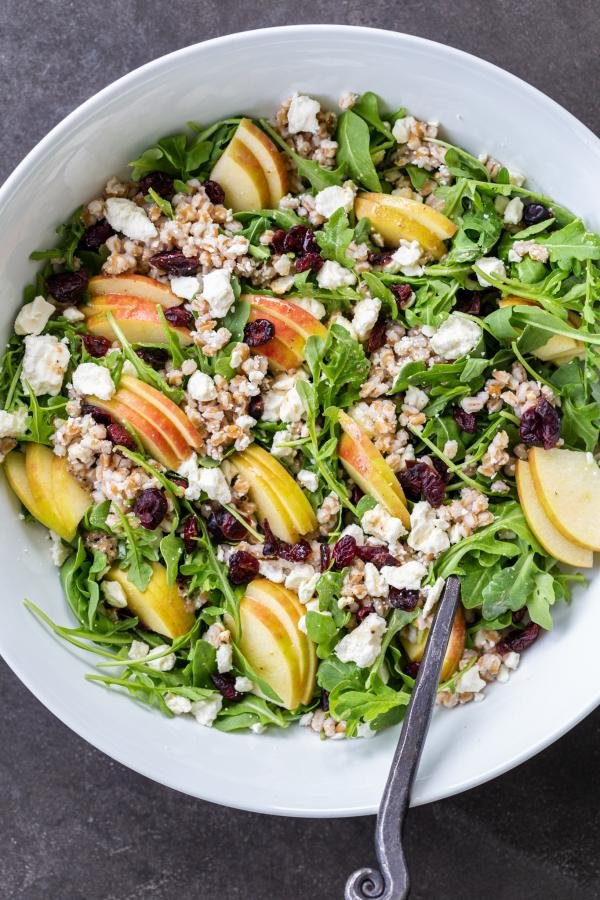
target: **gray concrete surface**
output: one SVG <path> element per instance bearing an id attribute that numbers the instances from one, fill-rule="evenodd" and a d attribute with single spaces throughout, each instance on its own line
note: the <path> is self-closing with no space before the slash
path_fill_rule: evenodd
<path id="1" fill-rule="evenodd" d="M 132 773 L 88 746 L 49 714 L 0 661 L 0 898 L 31 900 L 161 900 L 173 897 L 212 900 L 285 900 L 342 898 L 346 874 L 372 858 L 373 818 L 333 821 L 286 820 L 237 812 L 191 800 Z M 521 76 L 555 98 L 596 131 L 600 131 L 597 91 L 600 71 L 598 5 L 592 0 L 569 4 L 557 0 L 406 2 L 349 0 L 265 3 L 254 0 L 171 0 L 107 0 L 85 3 L 69 0 L 2 0 L 0 7 L 0 181 L 49 128 L 91 94 L 138 65 L 181 46 L 229 32 L 268 25 L 324 21 L 385 27 L 442 41 L 479 55 Z M 489 784 L 455 798 L 412 811 L 408 822 L 407 849 L 413 875 L 415 900 L 460 900 L 481 897 L 496 900 L 591 900 L 600 896 L 599 829 L 600 712 L 596 712 L 567 736 L 533 760 Z M 557 677 L 571 677 L 557 661 Z M 19 598 L 2 597 L 2 603 L 18 602 Z"/>

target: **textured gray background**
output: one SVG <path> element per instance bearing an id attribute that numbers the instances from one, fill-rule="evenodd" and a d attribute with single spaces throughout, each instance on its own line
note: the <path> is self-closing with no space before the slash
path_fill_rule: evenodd
<path id="1" fill-rule="evenodd" d="M 280 900 L 341 898 L 346 874 L 372 858 L 373 818 L 333 821 L 287 820 L 231 811 L 186 798 L 130 772 L 85 744 L 43 709 L 0 661 L 0 693 L 3 698 L 0 731 L 0 898 L 67 900 L 157 900 L 174 897 L 210 900 Z M 61 117 L 95 92 L 138 65 L 181 46 L 229 32 L 268 25 L 323 21 L 384 27 L 440 40 L 485 58 L 534 83 L 599 133 L 600 115 L 597 100 L 600 31 L 597 2 L 456 0 L 441 3 L 343 0 L 334 3 L 203 0 L 183 2 L 108 0 L 0 0 L 0 180 Z M 505 900 L 526 896 L 535 900 L 589 900 L 600 897 L 599 828 L 600 711 L 595 713 L 558 743 L 519 769 L 465 795 L 413 811 L 408 820 L 407 845 L 417 899 L 450 900 L 484 897 Z M 573 673 L 562 672 L 557 660 L 557 677 L 572 677 Z"/>

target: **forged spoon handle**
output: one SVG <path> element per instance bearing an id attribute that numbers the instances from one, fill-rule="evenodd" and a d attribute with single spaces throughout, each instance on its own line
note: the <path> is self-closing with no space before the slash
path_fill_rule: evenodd
<path id="1" fill-rule="evenodd" d="M 404 900 L 408 897 L 410 885 L 408 872 L 402 846 L 402 835 L 412 787 L 431 720 L 441 670 L 460 594 L 460 582 L 455 576 L 449 576 L 428 638 L 424 655 L 421 662 L 411 700 L 404 719 L 398 743 L 380 805 L 376 828 L 376 853 L 380 869 L 365 868 L 355 871 L 348 879 L 345 890 L 345 900 Z"/>

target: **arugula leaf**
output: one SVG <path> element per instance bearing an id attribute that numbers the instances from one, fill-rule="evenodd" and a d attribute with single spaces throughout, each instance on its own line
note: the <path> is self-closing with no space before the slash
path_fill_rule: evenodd
<path id="1" fill-rule="evenodd" d="M 484 164 L 466 151 L 456 146 L 439 139 L 431 139 L 431 142 L 446 148 L 444 161 L 451 174 L 457 178 L 464 178 L 487 182 L 490 181 L 490 175 Z"/>
<path id="2" fill-rule="evenodd" d="M 329 329 L 326 340 L 313 335 L 307 342 L 305 354 L 316 389 L 319 408 L 324 410 L 331 406 L 345 409 L 354 403 L 360 396 L 360 390 L 368 376 L 370 366 L 362 345 L 350 335 L 346 328 L 335 324 Z"/>
<path id="3" fill-rule="evenodd" d="M 410 700 L 410 694 L 402 690 L 396 690 L 384 684 L 379 676 L 375 676 L 370 690 L 357 690 L 351 683 L 339 682 L 329 695 L 330 710 L 334 718 L 338 720 L 345 720 L 347 724 L 346 732 L 347 736 L 353 736 L 356 732 L 358 726 L 361 721 L 368 723 L 375 731 L 381 726 L 384 715 L 386 726 L 394 721 L 400 721 L 404 713 L 404 709 Z M 395 716 L 391 719 L 387 717 L 393 712 Z"/>
<path id="4" fill-rule="evenodd" d="M 374 92 L 368 91 L 361 95 L 352 108 L 353 113 L 359 116 L 366 121 L 368 125 L 381 134 L 388 140 L 393 140 L 392 132 L 388 125 L 382 120 L 380 109 L 380 99 Z"/>
<path id="5" fill-rule="evenodd" d="M 345 267 L 352 269 L 356 261 L 347 255 L 347 249 L 354 236 L 354 231 L 349 225 L 348 213 L 340 206 L 319 231 L 315 232 L 315 237 L 323 255 L 327 259 L 336 261 Z"/>
<path id="6" fill-rule="evenodd" d="M 159 373 L 139 357 L 115 320 L 111 312 L 107 312 L 107 317 L 120 343 L 124 357 L 135 367 L 138 378 L 158 390 L 165 395 L 177 405 L 182 401 L 185 392 L 179 388 L 171 387 Z"/>
<path id="7" fill-rule="evenodd" d="M 67 221 L 57 227 L 58 240 L 55 247 L 47 250 L 35 251 L 30 254 L 30 260 L 49 260 L 62 259 L 66 270 L 75 271 L 75 254 L 80 240 L 85 230 L 85 225 L 81 216 L 83 207 L 79 207 L 72 214 Z M 45 293 L 45 291 L 38 291 L 38 293 Z"/>
<path id="8" fill-rule="evenodd" d="M 64 415 L 67 399 L 60 396 L 48 398 L 45 405 L 41 405 L 28 382 L 27 388 L 29 395 L 29 413 L 27 421 L 27 433 L 21 436 L 19 440 L 32 442 L 51 446 L 50 438 L 54 431 L 54 419 Z"/>
<path id="9" fill-rule="evenodd" d="M 167 580 L 167 584 L 171 585 L 175 583 L 178 572 L 179 563 L 184 553 L 183 541 L 178 537 L 173 530 L 169 534 L 165 535 L 160 542 L 160 552 L 166 566 Z"/>
<path id="10" fill-rule="evenodd" d="M 115 505 L 114 510 L 119 520 L 120 529 L 125 541 L 125 554 L 120 561 L 120 568 L 127 570 L 128 580 L 136 586 L 143 593 L 147 588 L 153 573 L 150 563 L 158 561 L 157 533 L 141 529 L 134 529 L 128 517 Z"/>
<path id="11" fill-rule="evenodd" d="M 356 182 L 371 191 L 381 191 L 381 185 L 370 153 L 370 135 L 369 128 L 365 120 L 355 113 L 351 108 L 342 113 L 338 120 L 337 133 L 338 150 L 337 155 L 338 162 Z"/>
<path id="12" fill-rule="evenodd" d="M 540 572 L 535 576 L 533 590 L 531 597 L 527 603 L 527 609 L 532 621 L 539 625 L 546 630 L 552 629 L 553 625 L 552 617 L 550 613 L 550 608 L 554 603 L 556 599 L 554 586 L 556 581 L 551 574 L 547 572 Z"/>
<path id="13" fill-rule="evenodd" d="M 539 238 L 536 242 L 549 249 L 549 257 L 551 262 L 557 262 L 560 266 L 568 265 L 572 259 L 600 259 L 600 238 L 596 235 L 589 233 L 580 219 L 576 219 L 560 229 L 543 238 Z"/>
<path id="14" fill-rule="evenodd" d="M 493 619 L 509 610 L 516 611 L 522 607 L 532 592 L 535 584 L 535 575 L 537 571 L 537 567 L 534 561 L 533 553 L 522 554 L 514 566 L 502 569 L 494 574 L 482 591 L 482 613 L 485 619 Z"/>
<path id="15" fill-rule="evenodd" d="M 304 158 L 297 154 L 287 142 L 264 120 L 260 120 L 260 125 L 272 139 L 294 162 L 300 177 L 310 183 L 313 190 L 318 192 L 329 186 L 336 185 L 341 185 L 343 178 L 343 167 L 333 170 L 327 169 L 315 162 Z"/>

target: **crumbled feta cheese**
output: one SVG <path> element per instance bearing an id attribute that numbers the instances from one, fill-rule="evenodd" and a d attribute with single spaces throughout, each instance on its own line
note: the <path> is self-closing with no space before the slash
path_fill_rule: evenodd
<path id="1" fill-rule="evenodd" d="M 309 492 L 315 492 L 318 487 L 318 478 L 317 474 L 305 469 L 303 469 L 298 472 L 296 477 L 299 485 Z"/>
<path id="2" fill-rule="evenodd" d="M 128 375 L 133 377 L 137 377 L 137 370 L 130 360 L 124 360 L 122 368 L 122 375 Z"/>
<path id="3" fill-rule="evenodd" d="M 85 315 L 81 310 L 74 306 L 72 306 L 64 309 L 61 314 L 68 322 L 73 323 L 85 320 Z"/>
<path id="4" fill-rule="evenodd" d="M 381 300 L 369 296 L 357 302 L 354 308 L 354 313 L 352 321 L 352 326 L 357 336 L 360 341 L 365 341 L 368 337 L 374 326 L 377 321 L 381 307 Z"/>
<path id="5" fill-rule="evenodd" d="M 284 566 L 281 560 L 277 560 L 261 559 L 259 562 L 259 573 L 273 583 L 283 583 L 286 576 Z"/>
<path id="6" fill-rule="evenodd" d="M 106 603 L 115 608 L 123 608 L 127 607 L 127 598 L 122 586 L 118 582 L 112 581 L 102 581 L 100 585 L 101 592 Z"/>
<path id="7" fill-rule="evenodd" d="M 361 524 L 363 531 L 380 539 L 389 544 L 396 542 L 403 535 L 407 533 L 401 519 L 391 516 L 381 504 L 376 504 L 374 507 L 366 511 L 362 517 Z"/>
<path id="8" fill-rule="evenodd" d="M 506 668 L 510 670 L 514 670 L 518 667 L 520 659 L 520 654 L 511 650 L 510 652 L 504 655 L 503 660 L 503 664 Z"/>
<path id="9" fill-rule="evenodd" d="M 410 242 L 401 238 L 399 247 L 392 255 L 390 261 L 386 264 L 385 269 L 388 272 L 395 273 L 400 272 L 408 277 L 417 277 L 421 275 L 423 271 L 423 267 L 418 264 L 423 252 L 421 245 L 416 240 Z"/>
<path id="10" fill-rule="evenodd" d="M 284 396 L 279 409 L 280 420 L 284 423 L 293 423 L 301 421 L 305 410 L 304 403 L 297 390 L 295 385 Z"/>
<path id="11" fill-rule="evenodd" d="M 188 698 L 168 692 L 164 696 L 165 703 L 169 710 L 176 715 L 180 715 L 190 713 L 192 708 L 192 703 Z"/>
<path id="12" fill-rule="evenodd" d="M 44 329 L 49 319 L 55 311 L 55 307 L 41 296 L 37 296 L 33 301 L 24 305 L 20 310 L 16 318 L 14 326 L 14 330 L 17 335 L 39 335 Z"/>
<path id="13" fill-rule="evenodd" d="M 348 535 L 354 538 L 358 546 L 363 546 L 365 543 L 365 538 L 364 533 L 361 527 L 355 524 L 350 524 L 341 532 L 340 537 Z"/>
<path id="14" fill-rule="evenodd" d="M 234 292 L 230 282 L 231 274 L 228 269 L 215 269 L 204 276 L 203 281 L 202 295 L 204 299 L 208 303 L 211 316 L 216 319 L 225 317 L 235 300 Z"/>
<path id="15" fill-rule="evenodd" d="M 317 274 L 317 282 L 320 288 L 330 290 L 334 290 L 344 286 L 350 286 L 354 284 L 356 280 L 354 273 L 337 262 L 332 260 L 326 260 Z"/>
<path id="16" fill-rule="evenodd" d="M 399 590 L 405 589 L 410 590 L 419 590 L 423 578 L 427 573 L 427 567 L 420 562 L 413 560 L 398 566 L 383 566 L 381 569 L 381 575 L 387 584 Z"/>
<path id="17" fill-rule="evenodd" d="M 138 206 L 131 199 L 111 197 L 105 201 L 105 215 L 108 222 L 114 230 L 120 232 L 132 240 L 146 241 L 156 236 L 158 232 L 155 226 L 148 217 L 144 209 Z"/>
<path id="18" fill-rule="evenodd" d="M 429 396 L 422 390 L 412 385 L 407 388 L 404 399 L 404 404 L 419 411 L 423 410 L 429 402 Z"/>
<path id="19" fill-rule="evenodd" d="M 291 571 L 286 577 L 285 582 L 285 588 L 296 591 L 304 581 L 310 578 L 314 575 L 315 571 L 314 567 L 307 563 L 302 564 L 296 564 Z"/>
<path id="20" fill-rule="evenodd" d="M 304 309 L 316 318 L 320 320 L 324 318 L 326 314 L 326 308 L 323 303 L 316 299 L 307 297 L 308 298 L 290 298 L 290 302 Z"/>
<path id="21" fill-rule="evenodd" d="M 247 352 L 245 351 L 246 345 L 242 342 L 238 342 L 234 347 L 231 353 L 230 364 L 233 369 L 237 369 L 244 362 L 247 357 Z"/>
<path id="22" fill-rule="evenodd" d="M 504 264 L 500 259 L 493 257 L 482 257 L 475 262 L 473 266 L 476 266 L 486 274 L 502 278 L 506 278 L 506 270 Z M 489 287 L 492 285 L 487 280 L 478 273 L 476 273 L 477 280 L 482 287 Z"/>
<path id="23" fill-rule="evenodd" d="M 408 142 L 411 131 L 416 126 L 416 121 L 414 117 L 410 116 L 405 116 L 405 117 L 397 119 L 392 129 L 392 133 L 397 143 L 404 144 Z"/>
<path id="24" fill-rule="evenodd" d="M 243 676 L 239 676 L 235 678 L 234 689 L 240 693 L 244 693 L 251 692 L 254 688 L 254 683 L 247 677 Z"/>
<path id="25" fill-rule="evenodd" d="M 307 376 L 304 372 L 299 371 L 292 375 L 283 374 L 277 377 L 273 383 L 270 390 L 263 397 L 264 403 L 262 421 L 293 423 L 301 420 L 304 412 L 304 405 L 297 390 L 297 384 L 299 380 L 305 380 Z"/>
<path id="26" fill-rule="evenodd" d="M 414 549 L 436 557 L 450 546 L 449 538 L 438 519 L 434 510 L 427 501 L 421 501 L 415 504 L 411 513 L 411 528 L 407 543 Z"/>
<path id="27" fill-rule="evenodd" d="M 53 564 L 57 567 L 61 567 L 62 565 L 71 553 L 71 549 L 65 545 L 58 534 L 51 530 L 48 533 L 51 543 L 51 556 Z"/>
<path id="28" fill-rule="evenodd" d="M 179 276 L 170 279 L 170 283 L 171 291 L 179 298 L 190 300 L 201 290 L 201 284 L 199 280 L 196 276 Z"/>
<path id="29" fill-rule="evenodd" d="M 302 604 L 309 606 L 314 594 L 320 578 L 320 572 L 315 572 L 312 576 L 304 580 L 299 585 L 297 589 L 298 598 Z"/>
<path id="30" fill-rule="evenodd" d="M 451 314 L 437 330 L 430 340 L 431 347 L 437 355 L 452 360 L 460 358 L 471 352 L 480 341 L 482 333 L 481 326 L 469 319 L 463 318 L 459 315 Z"/>
<path id="31" fill-rule="evenodd" d="M 134 639 L 132 642 L 128 652 L 128 658 L 135 661 L 143 659 L 148 655 L 150 648 L 147 643 Z"/>
<path id="32" fill-rule="evenodd" d="M 371 666 L 377 658 L 381 649 L 382 638 L 386 630 L 386 624 L 385 619 L 375 613 L 371 613 L 351 632 L 342 638 L 333 651 L 342 662 L 355 662 L 361 669 Z"/>
<path id="33" fill-rule="evenodd" d="M 263 734 L 267 730 L 267 726 L 259 722 L 252 724 L 249 729 L 253 734 Z"/>
<path id="34" fill-rule="evenodd" d="M 329 326 L 337 325 L 344 328 L 351 336 L 354 340 L 358 340 L 358 337 L 351 322 L 340 313 L 336 312 L 331 317 L 329 321 Z"/>
<path id="35" fill-rule="evenodd" d="M 486 683 L 480 676 L 476 665 L 473 665 L 463 674 L 459 678 L 456 684 L 456 689 L 458 693 L 463 693 L 467 692 L 472 693 L 478 693 L 484 689 L 486 685 Z"/>
<path id="36" fill-rule="evenodd" d="M 159 656 L 159 654 L 163 654 L 169 649 L 169 645 L 165 644 L 161 644 L 151 649 L 151 653 L 145 658 L 145 664 L 157 671 L 165 672 L 173 669 L 176 662 L 176 658 L 174 653 L 169 653 Z"/>
<path id="37" fill-rule="evenodd" d="M 381 573 L 373 563 L 367 562 L 364 569 L 364 581 L 365 587 L 370 597 L 387 597 L 389 588 L 388 584 L 383 575 L 383 568 Z M 386 569 L 391 567 L 382 567 Z"/>
<path id="38" fill-rule="evenodd" d="M 197 453 L 192 453 L 190 457 L 181 464 L 177 472 L 188 480 L 188 486 L 185 491 L 185 498 L 193 501 L 199 499 L 202 492 L 207 493 L 208 499 L 217 501 L 222 504 L 227 504 L 231 502 L 231 491 L 223 473 L 219 467 L 204 468 L 198 465 Z"/>
<path id="39" fill-rule="evenodd" d="M 192 703 L 191 712 L 198 724 L 207 727 L 211 727 L 218 715 L 222 707 L 223 697 L 219 694 L 214 694 L 211 697 Z"/>
<path id="40" fill-rule="evenodd" d="M 220 621 L 214 621 L 207 629 L 202 636 L 203 639 L 217 649 L 223 644 L 229 642 L 230 638 L 230 633 L 223 625 Z"/>
<path id="41" fill-rule="evenodd" d="M 305 95 L 301 95 L 296 92 L 292 97 L 287 115 L 288 123 L 288 131 L 292 134 L 303 132 L 315 133 L 319 131 L 319 125 L 317 116 L 321 108 L 320 103 L 316 100 Z"/>
<path id="42" fill-rule="evenodd" d="M 109 371 L 106 367 L 93 363 L 82 363 L 74 370 L 72 378 L 72 387 L 78 393 L 84 395 L 93 395 L 102 400 L 109 400 L 115 393 L 116 389 Z"/>
<path id="43" fill-rule="evenodd" d="M 291 433 L 286 429 L 274 433 L 271 449 L 271 455 L 280 459 L 293 459 L 295 451 L 293 447 L 283 446 L 287 443 L 293 440 Z"/>
<path id="44" fill-rule="evenodd" d="M 312 721 L 313 717 L 313 712 L 307 712 L 300 717 L 297 724 L 301 727 L 309 727 Z"/>
<path id="45" fill-rule="evenodd" d="M 510 184 L 520 187 L 525 183 L 526 177 L 520 172 L 509 169 L 508 171 Z"/>
<path id="46" fill-rule="evenodd" d="M 523 217 L 524 205 L 522 201 L 518 196 L 509 201 L 504 211 L 503 218 L 504 223 L 507 224 L 518 225 Z"/>
<path id="47" fill-rule="evenodd" d="M 231 644 L 221 644 L 216 651 L 216 658 L 218 673 L 223 674 L 228 672 L 232 669 L 233 663 L 232 652 L 232 648 Z"/>
<path id="48" fill-rule="evenodd" d="M 499 683 L 505 683 L 509 680 L 510 676 L 510 670 L 503 664 L 501 664 L 496 676 L 496 681 Z"/>
<path id="49" fill-rule="evenodd" d="M 351 211 L 354 205 L 355 193 L 354 187 L 351 183 L 347 182 L 343 187 L 333 185 L 319 191 L 315 197 L 315 211 L 320 215 L 328 219 L 339 209 L 342 208 L 347 212 Z"/>
<path id="50" fill-rule="evenodd" d="M 20 436 L 25 431 L 28 414 L 26 407 L 20 407 L 14 412 L 10 413 L 0 409 L 0 438 L 11 438 Z"/>
<path id="51" fill-rule="evenodd" d="M 208 375 L 200 371 L 195 371 L 191 376 L 187 385 L 187 392 L 191 398 L 199 402 L 205 402 L 213 400 L 217 398 L 217 392 L 215 384 L 212 378 Z"/>
<path id="52" fill-rule="evenodd" d="M 59 341 L 55 335 L 29 335 L 24 338 L 25 349 L 20 380 L 27 391 L 28 382 L 34 394 L 38 396 L 47 394 L 53 396 L 58 395 L 61 389 L 65 372 L 69 364 L 70 353 L 66 342 Z"/>

